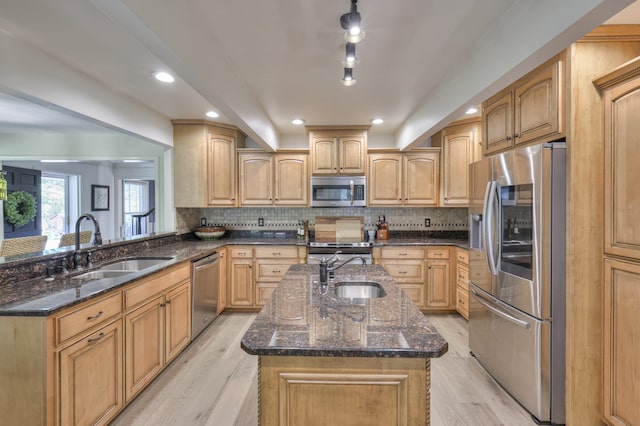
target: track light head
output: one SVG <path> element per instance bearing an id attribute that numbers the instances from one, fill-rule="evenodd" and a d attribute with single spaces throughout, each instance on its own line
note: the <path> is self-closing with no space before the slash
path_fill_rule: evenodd
<path id="1" fill-rule="evenodd" d="M 349 35 L 354 36 L 358 36 L 361 32 L 361 16 L 357 9 L 357 0 L 352 0 L 351 8 L 350 12 L 342 15 L 340 19 L 341 28 L 347 31 Z"/>

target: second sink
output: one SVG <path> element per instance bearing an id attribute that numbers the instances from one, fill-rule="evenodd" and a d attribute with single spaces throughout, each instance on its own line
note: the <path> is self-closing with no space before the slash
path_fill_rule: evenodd
<path id="1" fill-rule="evenodd" d="M 137 257 L 135 258 L 130 258 L 105 265 L 99 268 L 100 271 L 139 271 L 162 263 L 174 259 L 171 257 Z"/>
<path id="2" fill-rule="evenodd" d="M 335 293 L 337 297 L 355 299 L 357 298 L 362 299 L 380 298 L 386 296 L 386 292 L 378 283 L 370 281 L 343 281 L 335 284 Z"/>

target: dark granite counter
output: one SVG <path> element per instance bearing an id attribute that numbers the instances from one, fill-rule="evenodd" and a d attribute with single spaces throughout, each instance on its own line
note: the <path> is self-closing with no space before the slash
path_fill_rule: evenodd
<path id="1" fill-rule="evenodd" d="M 143 251 L 128 251 L 124 248 L 117 258 L 101 263 L 104 264 L 132 256 L 155 257 L 172 257 L 172 260 L 164 262 L 156 266 L 137 272 L 115 278 L 73 280 L 73 276 L 100 268 L 100 264 L 96 264 L 92 268 L 73 271 L 63 275 L 59 274 L 55 275 L 53 281 L 46 281 L 44 276 L 35 279 L 4 282 L 0 283 L 0 316 L 47 316 L 68 307 L 91 299 L 135 281 L 173 266 L 182 262 L 198 259 L 214 252 L 217 248 L 227 245 L 249 245 L 253 244 L 268 245 L 294 245 L 301 244 L 295 238 L 267 239 L 245 238 L 223 239 L 210 241 L 186 240 Z"/>
<path id="2" fill-rule="evenodd" d="M 85 301 L 127 284 L 185 261 L 190 261 L 214 252 L 217 248 L 227 245 L 307 245 L 294 238 L 281 238 L 274 234 L 270 239 L 268 235 L 260 237 L 249 235 L 233 238 L 224 238 L 212 241 L 184 240 L 140 251 L 127 248 L 137 246 L 122 244 L 117 250 L 112 259 L 97 262 L 93 268 L 79 271 L 72 271 L 64 275 L 56 274 L 53 281 L 44 281 L 44 270 L 41 271 L 41 277 L 33 279 L 20 279 L 19 275 L 0 282 L 0 316 L 46 316 L 68 307 Z M 107 278 L 96 280 L 76 280 L 71 277 L 97 268 L 102 264 L 132 256 L 174 257 L 173 259 L 149 269 L 117 278 Z M 465 240 L 457 239 L 420 237 L 416 238 L 402 236 L 374 242 L 376 247 L 400 245 L 426 246 L 431 245 L 451 245 L 467 248 L 469 243 Z M 11 275 L 11 271 L 7 270 L 5 276 Z"/>
<path id="3" fill-rule="evenodd" d="M 344 299 L 336 296 L 334 283 L 329 284 L 326 294 L 322 295 L 318 288 L 318 265 L 293 265 L 289 270 L 270 299 L 260 312 L 244 336 L 241 343 L 243 349 L 252 355 L 285 356 L 361 357 L 406 358 L 425 358 L 441 357 L 447 350 L 449 345 L 388 274 L 384 268 L 378 265 L 348 265 L 335 272 L 335 281 L 351 280 L 356 281 L 374 281 L 380 284 L 386 292 L 386 297 L 374 299 Z"/>

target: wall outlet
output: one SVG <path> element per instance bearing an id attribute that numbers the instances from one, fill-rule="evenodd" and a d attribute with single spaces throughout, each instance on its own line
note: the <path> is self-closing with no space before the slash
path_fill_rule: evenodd
<path id="1" fill-rule="evenodd" d="M 426 227 L 430 227 L 431 225 L 430 218 L 425 218 L 424 225 Z"/>
<path id="2" fill-rule="evenodd" d="M 262 218 L 258 218 L 258 226 L 262 227 L 263 225 L 264 227 L 264 219 Z"/>

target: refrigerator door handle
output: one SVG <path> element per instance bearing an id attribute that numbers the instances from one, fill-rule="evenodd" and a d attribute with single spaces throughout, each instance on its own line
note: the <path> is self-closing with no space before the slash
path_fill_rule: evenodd
<path id="1" fill-rule="evenodd" d="M 517 325 L 529 330 L 531 326 L 528 322 L 519 319 L 491 305 L 484 297 L 477 293 L 474 289 L 470 288 L 470 292 L 475 296 L 477 301 L 487 309 L 492 312 Z"/>
<path id="2" fill-rule="evenodd" d="M 493 238 L 494 232 L 495 211 L 494 206 L 496 202 L 497 198 L 496 198 L 498 182 L 496 181 L 488 182 L 485 196 L 485 200 L 483 213 L 484 223 L 483 232 L 484 230 L 484 241 L 485 257 L 492 275 L 498 275 L 498 268 L 493 246 L 494 244 Z"/>

